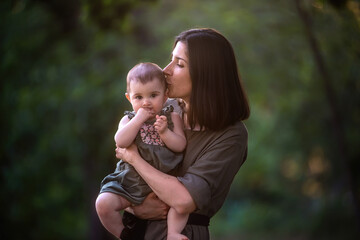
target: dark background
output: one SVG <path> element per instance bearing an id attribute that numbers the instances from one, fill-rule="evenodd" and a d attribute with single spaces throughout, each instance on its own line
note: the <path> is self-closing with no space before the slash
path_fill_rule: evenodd
<path id="1" fill-rule="evenodd" d="M 360 109 L 360 12 L 358 0 L 285 0 L 270 1 L 236 0 L 209 1 L 187 0 L 176 1 L 168 0 L 129 1 L 123 0 L 2 0 L 0 4 L 0 125 L 1 137 L 0 150 L 1 166 L 0 239 L 113 239 L 101 226 L 94 210 L 94 204 L 102 178 L 114 169 L 116 163 L 113 136 L 124 110 L 131 108 L 124 96 L 126 74 L 131 67 L 141 61 L 152 61 L 163 67 L 169 62 L 174 37 L 183 30 L 194 27 L 212 27 L 223 33 L 232 43 L 237 55 L 239 69 L 248 92 L 252 114 L 246 122 L 249 133 L 249 152 L 248 159 L 237 175 L 226 202 L 221 210 L 212 220 L 210 228 L 213 240 L 228 239 L 264 240 L 359 239 L 359 207 L 360 185 L 359 177 Z"/>

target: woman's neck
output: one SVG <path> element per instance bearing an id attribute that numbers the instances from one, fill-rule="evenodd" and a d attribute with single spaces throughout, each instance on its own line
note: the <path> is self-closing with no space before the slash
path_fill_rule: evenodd
<path id="1" fill-rule="evenodd" d="M 184 111 L 183 117 L 184 125 L 184 129 L 188 130 L 197 131 L 201 131 L 200 126 L 200 125 L 196 123 L 193 129 L 191 129 L 191 127 L 188 121 L 187 113 L 185 112 Z"/>
<path id="2" fill-rule="evenodd" d="M 200 125 L 196 123 L 193 129 L 191 129 L 191 127 L 188 121 L 187 113 L 190 108 L 190 105 L 188 100 L 182 99 L 180 104 L 182 108 L 183 113 L 184 129 L 189 130 L 196 131 L 200 131 Z"/>

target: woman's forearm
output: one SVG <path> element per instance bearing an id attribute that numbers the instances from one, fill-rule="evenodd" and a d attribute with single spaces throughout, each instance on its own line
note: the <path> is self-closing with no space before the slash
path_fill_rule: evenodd
<path id="1" fill-rule="evenodd" d="M 133 160 L 131 164 L 150 187 L 157 196 L 164 202 L 181 214 L 194 212 L 193 211 L 197 208 L 190 194 L 181 182 L 179 182 L 177 178 L 164 173 L 156 169 L 144 160 L 138 155 Z"/>

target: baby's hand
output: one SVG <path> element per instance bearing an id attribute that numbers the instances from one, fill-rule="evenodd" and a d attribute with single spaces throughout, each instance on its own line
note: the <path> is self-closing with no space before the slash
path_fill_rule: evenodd
<path id="1" fill-rule="evenodd" d="M 165 132 L 168 128 L 167 120 L 166 116 L 162 115 L 161 116 L 157 115 L 156 116 L 156 122 L 154 124 L 155 129 L 160 133 L 158 134 L 161 134 Z"/>
<path id="2" fill-rule="evenodd" d="M 154 114 L 151 110 L 144 108 L 140 107 L 142 108 L 139 108 L 135 116 L 136 117 L 143 122 L 144 122 L 153 117 L 154 115 Z"/>

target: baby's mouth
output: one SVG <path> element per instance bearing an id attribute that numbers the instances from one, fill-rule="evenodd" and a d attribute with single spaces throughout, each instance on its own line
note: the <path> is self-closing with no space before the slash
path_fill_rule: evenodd
<path id="1" fill-rule="evenodd" d="M 148 110 L 151 114 L 154 114 L 153 108 L 150 108 L 148 107 L 144 109 Z"/>

